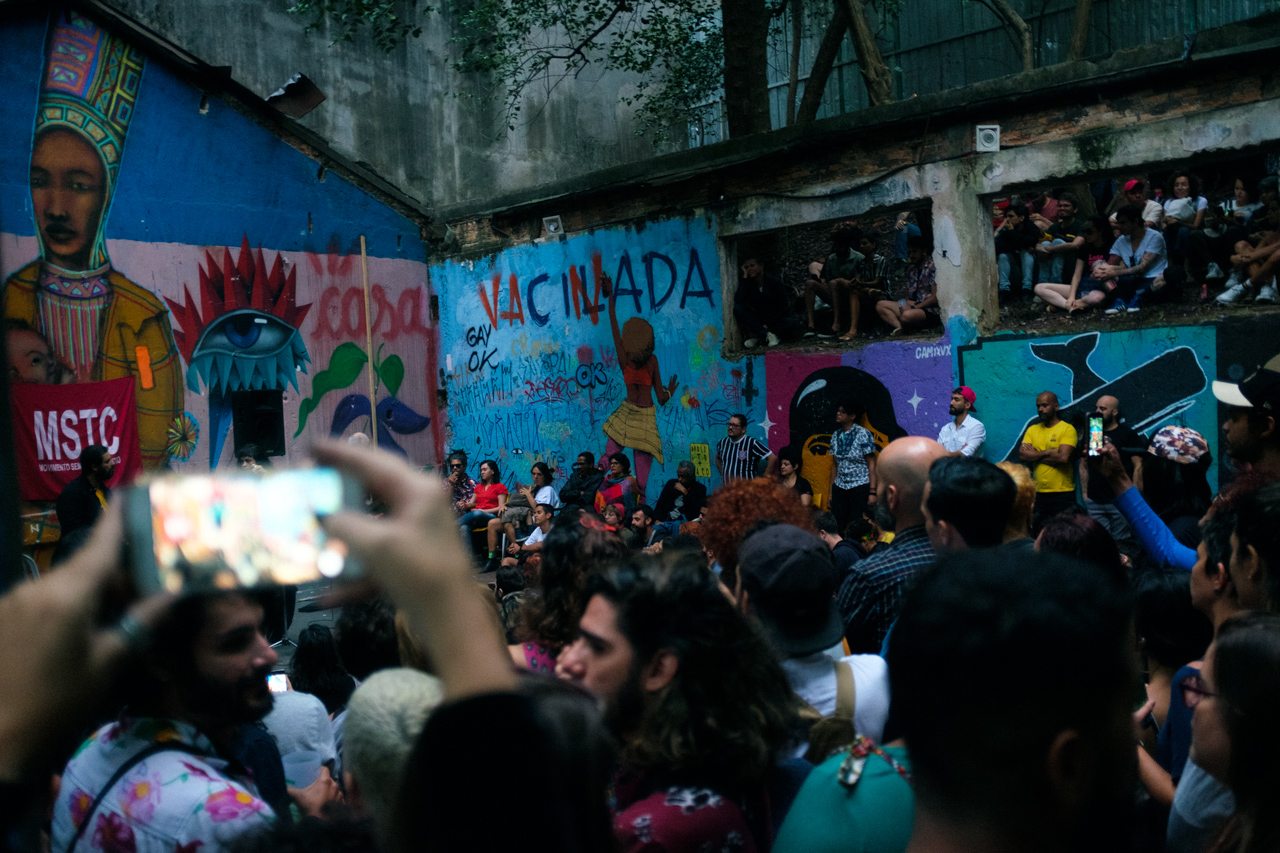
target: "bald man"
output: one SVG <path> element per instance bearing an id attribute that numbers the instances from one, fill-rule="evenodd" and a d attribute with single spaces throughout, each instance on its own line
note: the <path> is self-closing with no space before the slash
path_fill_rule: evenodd
<path id="1" fill-rule="evenodd" d="M 837 601 L 845 626 L 845 636 L 852 654 L 878 653 L 886 635 L 898 614 L 902 597 L 910 588 L 919 572 L 934 562 L 935 554 L 927 533 L 921 506 L 930 467 L 935 460 L 949 454 L 938 441 L 922 437 L 904 437 L 889 443 L 880 454 L 876 477 L 877 502 L 882 504 L 894 518 L 896 535 L 890 546 L 879 548 L 844 579 L 837 594 Z"/>
<path id="2" fill-rule="evenodd" d="M 1133 538 L 1132 529 L 1119 509 L 1113 505 L 1115 495 L 1099 467 L 1098 458 L 1087 456 L 1089 436 L 1086 432 L 1080 436 L 1078 447 L 1080 485 L 1086 511 L 1105 528 L 1118 541 Z M 1120 401 L 1115 396 L 1105 395 L 1097 400 L 1095 414 L 1102 417 L 1105 439 L 1118 448 L 1123 467 L 1141 494 L 1143 487 L 1142 455 L 1148 442 L 1135 431 L 1121 422 Z"/>
<path id="3" fill-rule="evenodd" d="M 1075 480 L 1071 461 L 1078 439 L 1075 427 L 1059 418 L 1059 401 L 1054 393 L 1046 391 L 1035 398 L 1039 421 L 1026 428 L 1019 450 L 1020 460 L 1031 468 L 1037 491 L 1033 520 L 1033 534 L 1038 533 L 1041 524 L 1047 519 L 1069 510 L 1075 505 Z"/>

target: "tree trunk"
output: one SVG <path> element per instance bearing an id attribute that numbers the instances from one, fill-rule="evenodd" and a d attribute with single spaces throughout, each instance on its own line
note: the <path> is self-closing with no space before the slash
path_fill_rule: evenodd
<path id="1" fill-rule="evenodd" d="M 726 115 L 730 138 L 736 138 L 771 130 L 768 96 L 767 65 L 768 12 L 764 0 L 722 0 L 722 29 L 724 44 L 724 87 Z"/>
<path id="2" fill-rule="evenodd" d="M 805 86 L 804 93 L 796 117 L 796 124 L 803 124 L 815 119 L 829 78 L 849 24 L 847 7 L 837 2 L 832 18 L 827 27 Z"/>
<path id="3" fill-rule="evenodd" d="M 1072 61 L 1082 59 L 1085 53 L 1091 19 L 1091 14 L 1094 0 L 1076 0 L 1070 44 L 1066 59 Z"/>
<path id="4" fill-rule="evenodd" d="M 857 57 L 857 61 L 867 89 L 869 103 L 874 106 L 894 101 L 892 76 L 875 39 L 871 24 L 867 17 L 864 0 L 846 0 Z"/>
<path id="5" fill-rule="evenodd" d="M 999 17 L 1016 49 L 1021 55 L 1023 71 L 1029 71 L 1034 69 L 1034 48 L 1031 28 L 1007 0 L 981 0 L 989 9 Z"/>
<path id="6" fill-rule="evenodd" d="M 799 82 L 800 54 L 803 37 L 803 0 L 788 0 L 790 8 L 792 34 L 786 109 L 786 125 L 790 126 L 795 123 L 796 98 Z"/>

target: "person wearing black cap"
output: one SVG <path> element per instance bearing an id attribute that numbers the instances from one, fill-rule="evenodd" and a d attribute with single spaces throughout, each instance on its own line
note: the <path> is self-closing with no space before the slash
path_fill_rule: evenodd
<path id="1" fill-rule="evenodd" d="M 1277 355 L 1237 384 L 1214 380 L 1213 389 L 1215 397 L 1228 407 L 1228 415 L 1222 426 L 1226 453 L 1238 462 L 1246 463 L 1262 474 L 1280 477 L 1280 355 Z"/>
<path id="2" fill-rule="evenodd" d="M 840 711 L 851 715 L 855 732 L 878 742 L 882 736 L 889 705 L 888 674 L 884 658 L 870 654 L 844 656 L 837 650 L 834 659 L 825 652 L 839 645 L 845 625 L 833 598 L 839 581 L 830 549 L 817 537 L 792 525 L 776 524 L 751 534 L 740 546 L 735 594 L 744 613 L 755 618 L 766 631 L 795 693 L 823 717 Z"/>

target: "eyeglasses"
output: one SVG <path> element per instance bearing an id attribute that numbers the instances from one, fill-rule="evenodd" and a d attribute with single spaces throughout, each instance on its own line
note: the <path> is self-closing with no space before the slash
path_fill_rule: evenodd
<path id="1" fill-rule="evenodd" d="M 450 469 L 463 469 L 465 466 L 459 463 L 454 463 L 450 465 Z"/>
<path id="2" fill-rule="evenodd" d="M 1193 674 L 1186 676 L 1180 685 L 1184 703 L 1189 708 L 1195 708 L 1203 698 L 1220 696 L 1220 694 L 1209 690 L 1200 676 Z"/>

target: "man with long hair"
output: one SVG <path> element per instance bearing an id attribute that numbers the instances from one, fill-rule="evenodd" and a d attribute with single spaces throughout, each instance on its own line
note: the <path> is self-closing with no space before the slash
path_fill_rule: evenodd
<path id="1" fill-rule="evenodd" d="M 643 557 L 588 578 L 579 638 L 560 655 L 557 671 L 581 684 L 604 702 L 607 721 L 619 741 L 621 770 L 617 778 L 614 829 L 622 850 L 653 844 L 653 849 L 768 849 L 770 837 L 765 796 L 765 777 L 791 739 L 798 706 L 783 671 L 767 640 L 730 604 L 711 573 L 688 557 L 665 562 Z"/>

